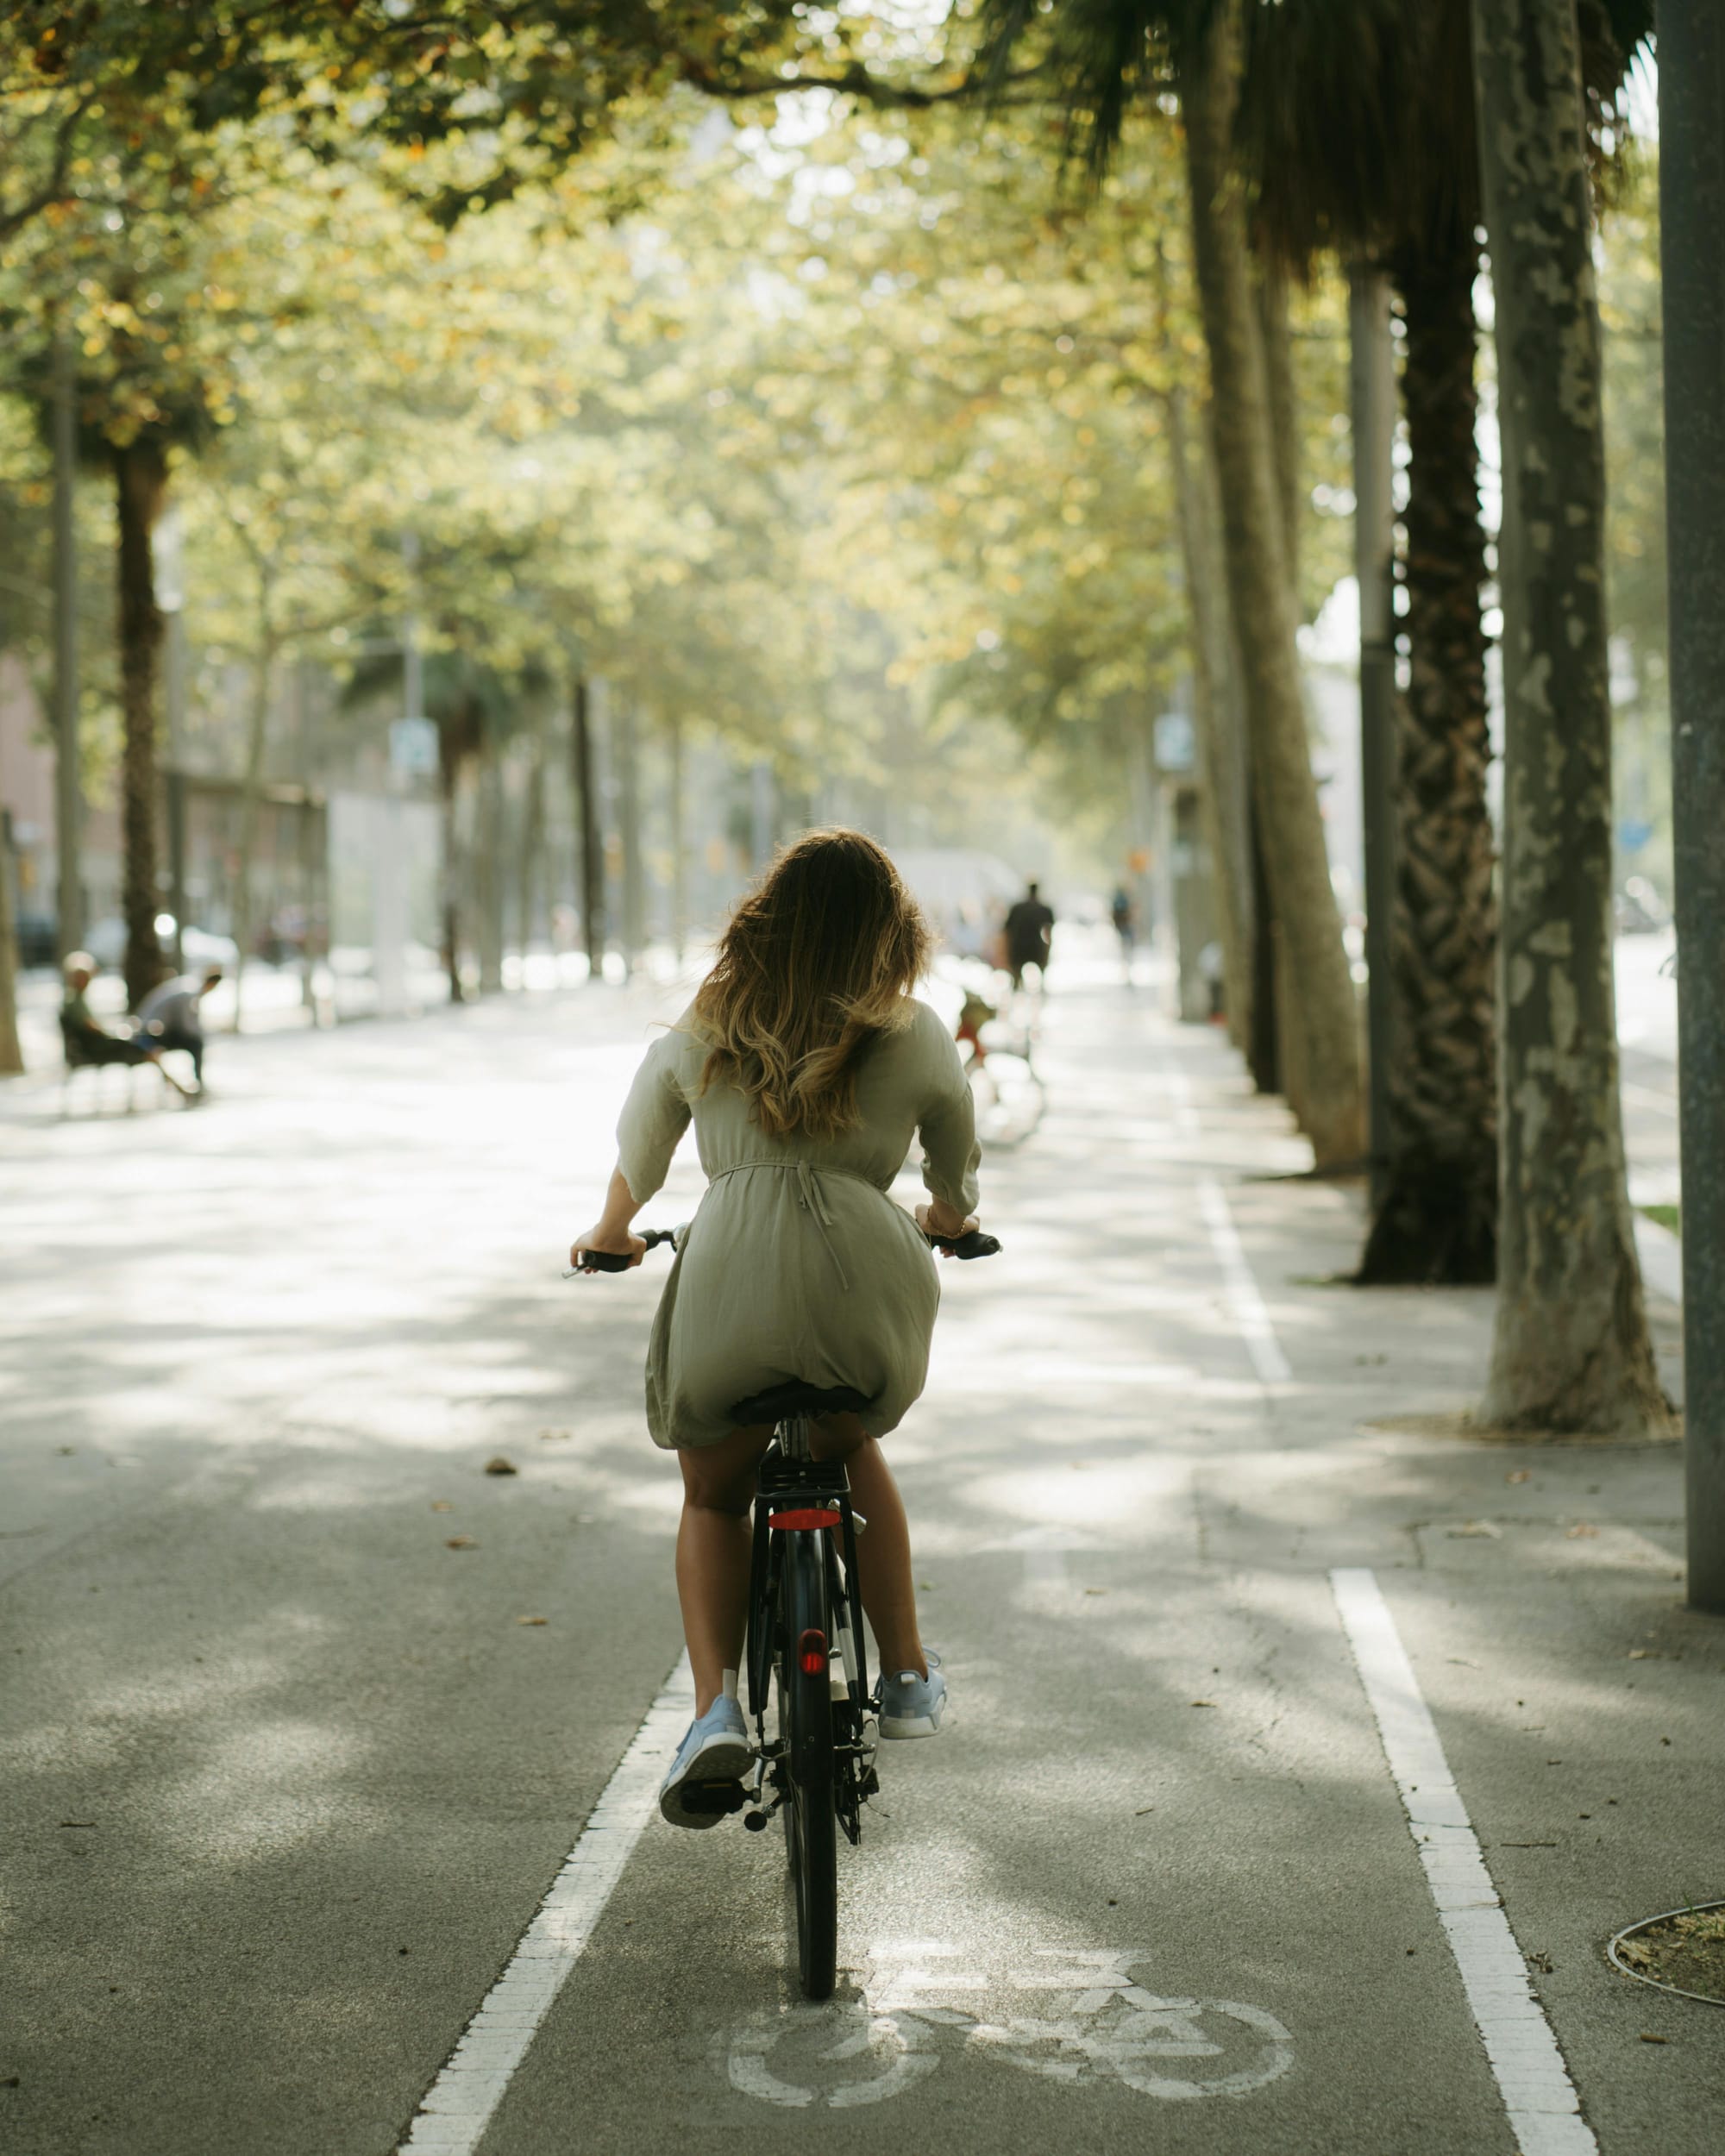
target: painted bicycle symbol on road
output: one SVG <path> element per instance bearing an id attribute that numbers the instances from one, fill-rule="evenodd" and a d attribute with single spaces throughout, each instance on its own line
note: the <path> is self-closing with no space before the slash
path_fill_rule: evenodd
<path id="1" fill-rule="evenodd" d="M 1293 2063 L 1292 2036 L 1272 2015 L 1245 2002 L 1157 1994 L 1133 1979 L 1151 1957 L 1144 1949 L 1038 1949 L 1006 1971 L 977 1967 L 958 1949 L 934 1941 L 876 1946 L 860 1998 L 758 2015 L 722 2038 L 717 2063 L 737 2091 L 781 2106 L 848 2108 L 896 2097 L 937 2070 L 944 2057 L 960 2053 L 995 2059 L 1056 2084 L 1076 2088 L 1110 2080 L 1165 2102 L 1244 2096 L 1275 2080 Z"/>

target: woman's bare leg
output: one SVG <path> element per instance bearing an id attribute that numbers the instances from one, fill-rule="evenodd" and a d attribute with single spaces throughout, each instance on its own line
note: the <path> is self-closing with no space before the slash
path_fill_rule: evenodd
<path id="1" fill-rule="evenodd" d="M 740 1670 L 746 1624 L 750 1557 L 750 1511 L 756 1467 L 771 1434 L 769 1429 L 738 1429 L 717 1445 L 679 1451 L 686 1493 L 676 1545 L 676 1576 L 684 1629 L 695 1685 L 697 1716 L 706 1713 L 721 1692 L 724 1671 Z"/>
<path id="2" fill-rule="evenodd" d="M 907 1520 L 896 1482 L 877 1441 L 866 1434 L 853 1416 L 831 1417 L 817 1429 L 813 1448 L 819 1457 L 844 1457 L 856 1507 L 867 1521 L 866 1531 L 857 1538 L 857 1558 L 861 1597 L 875 1637 L 881 1670 L 888 1676 L 911 1670 L 927 1675 L 916 1614 L 913 1571 Z"/>

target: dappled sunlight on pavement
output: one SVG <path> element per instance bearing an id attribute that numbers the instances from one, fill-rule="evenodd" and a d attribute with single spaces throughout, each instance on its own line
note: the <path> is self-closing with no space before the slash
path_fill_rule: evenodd
<path id="1" fill-rule="evenodd" d="M 1352 1291 L 1358 1193 L 1310 1180 L 1280 1106 L 1251 1098 L 1223 1042 L 1075 964 L 1043 1006 L 1037 1056 L 1048 1102 L 1035 1137 L 983 1163 L 983 1216 L 1005 1248 L 988 1265 L 946 1265 L 929 1391 L 890 1445 L 913 1519 L 925 1633 L 944 1654 L 955 1706 L 938 1744 L 888 1745 L 861 1852 L 841 1856 L 841 1995 L 831 2009 L 787 2011 L 781 1838 L 646 1833 L 485 2132 L 482 2156 L 550 2156 L 578 2110 L 592 2147 L 659 2147 L 693 2118 L 741 2147 L 791 2150 L 834 2104 L 856 2146 L 1311 2150 L 1314 2156 L 1509 2148 L 1507 2127 L 1331 1597 L 1331 1565 L 1376 1567 L 1520 1942 L 1552 1963 L 1536 1984 L 1591 2113 L 1658 2119 L 1663 2147 L 1689 2156 L 1699 2053 L 1651 2059 L 1635 2034 L 1659 2016 L 1598 1958 L 1608 1929 L 1709 1884 L 1697 1821 L 1720 1773 L 1716 1633 L 1675 1606 L 1676 1448 L 1484 1445 L 1452 1432 L 1483 1372 L 1489 1311 L 1482 1294 Z M 680 1487 L 642 1426 L 640 1362 L 662 1273 L 564 1283 L 563 1250 L 608 1173 L 621 1088 L 672 992 L 650 988 L 505 1000 L 415 1023 L 229 1044 L 211 1104 L 194 1115 L 56 1123 L 28 1101 L 0 1125 L 0 1170 L 18 1221 L 0 1328 L 8 1507 L 0 1552 L 19 1651 L 0 1764 L 21 1858 L 13 1950 L 34 1996 L 26 2063 L 42 2087 L 75 2059 L 132 2126 L 78 2145 L 129 2156 L 223 2149 L 267 2115 L 258 2151 L 393 2146 L 557 1871 L 677 1653 L 668 1553 Z M 701 1184 L 685 1159 L 649 1219 L 686 1218 Z M 116 2002 L 92 2066 L 83 2001 Z M 1244 1337 L 1250 1295 L 1287 1375 Z"/>

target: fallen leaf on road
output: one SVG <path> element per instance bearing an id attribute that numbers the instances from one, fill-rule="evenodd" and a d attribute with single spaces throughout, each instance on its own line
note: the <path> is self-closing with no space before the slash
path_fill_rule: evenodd
<path id="1" fill-rule="evenodd" d="M 521 1615 L 516 1620 L 517 1625 L 524 1626 L 543 1626 L 547 1625 L 549 1621 L 547 1618 L 542 1615 Z"/>
<path id="2" fill-rule="evenodd" d="M 1452 1539 L 1477 1538 L 1490 1539 L 1501 1539 L 1502 1531 L 1499 1526 L 1489 1521 L 1470 1520 L 1460 1526 L 1449 1529 L 1448 1533 Z"/>
<path id="3" fill-rule="evenodd" d="M 1528 1952 L 1526 1958 L 1529 1964 L 1542 1973 L 1552 1973 L 1553 1965 L 1549 1953 L 1541 1950 Z"/>
<path id="4" fill-rule="evenodd" d="M 1216 1702 L 1204 1699 L 1194 1699 L 1189 1703 L 1195 1708 L 1212 1708 L 1216 1707 Z"/>
<path id="5" fill-rule="evenodd" d="M 511 1461 L 504 1456 L 498 1454 L 486 1463 L 483 1471 L 488 1476 L 514 1476 L 519 1471 Z"/>
<path id="6" fill-rule="evenodd" d="M 93 1821 L 84 1821 L 73 1820 L 63 1820 L 59 1823 L 62 1828 L 78 1828 L 84 1829 L 93 1828 L 97 1823 Z"/>
<path id="7" fill-rule="evenodd" d="M 476 1538 L 466 1535 L 458 1535 L 447 1539 L 445 1545 L 448 1549 L 457 1551 L 473 1549 L 479 1546 Z"/>
<path id="8" fill-rule="evenodd" d="M 1641 2032 L 1640 2039 L 1642 2042 L 1664 2045 L 1669 2043 L 1670 2040 L 1665 2036 L 1647 2032 Z"/>
<path id="9" fill-rule="evenodd" d="M 1628 1651 L 1627 1658 L 1636 1660 L 1648 1658 L 1650 1651 L 1643 1648 Z"/>
<path id="10" fill-rule="evenodd" d="M 1506 1476 L 1506 1482 L 1513 1485 L 1524 1484 L 1531 1479 L 1532 1470 L 1521 1469 L 1509 1472 Z"/>
<path id="11" fill-rule="evenodd" d="M 1101 1588 L 1091 1587 L 1086 1588 L 1083 1591 L 1086 1595 L 1094 1596 L 1106 1595 L 1110 1590 Z"/>
<path id="12" fill-rule="evenodd" d="M 573 1435 L 571 1431 L 565 1429 L 545 1428 L 539 1431 L 538 1435 L 542 1441 L 553 1441 L 566 1440 Z"/>
<path id="13" fill-rule="evenodd" d="M 1446 1659 L 1453 1664 L 1474 1669 L 1480 1668 L 1480 1664 L 1465 1658 L 1451 1657 Z"/>
<path id="14" fill-rule="evenodd" d="M 434 1513 L 448 1513 L 454 1508 L 452 1503 L 448 1501 L 431 1501 L 430 1508 Z"/>
<path id="15" fill-rule="evenodd" d="M 1599 1532 L 1597 1528 L 1585 1523 L 1578 1523 L 1567 1531 L 1567 1539 L 1578 1539 L 1596 1538 Z"/>

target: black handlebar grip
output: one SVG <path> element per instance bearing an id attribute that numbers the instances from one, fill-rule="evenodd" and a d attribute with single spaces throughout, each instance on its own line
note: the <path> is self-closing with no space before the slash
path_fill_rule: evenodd
<path id="1" fill-rule="evenodd" d="M 925 1231 L 927 1239 L 932 1247 L 951 1255 L 961 1260 L 969 1260 L 997 1255 L 1002 1247 L 999 1239 L 978 1229 L 956 1238 L 944 1238 Z"/>
<path id="2" fill-rule="evenodd" d="M 589 1269 L 615 1274 L 630 1269 L 631 1261 L 628 1256 L 586 1249 L 580 1253 L 580 1269 Z"/>

